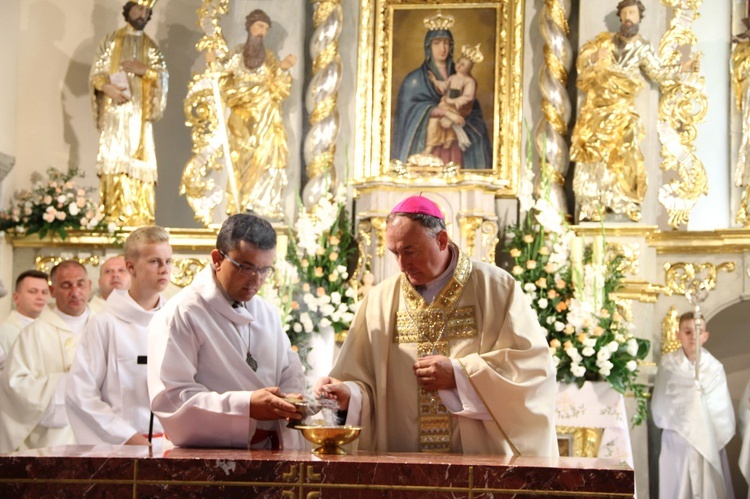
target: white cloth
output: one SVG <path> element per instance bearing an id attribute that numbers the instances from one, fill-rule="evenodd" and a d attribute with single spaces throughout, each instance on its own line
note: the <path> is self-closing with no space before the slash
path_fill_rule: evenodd
<path id="1" fill-rule="evenodd" d="M 660 498 L 723 498 L 731 496 L 731 483 L 727 478 L 722 462 L 721 452 L 735 433 L 734 413 L 723 366 L 705 349 L 701 350 L 700 365 L 700 382 L 695 380 L 695 366 L 685 355 L 681 348 L 662 357 L 656 377 L 652 402 L 652 411 L 655 424 L 663 429 L 660 461 Z"/>
<path id="2" fill-rule="evenodd" d="M 3 411 L 0 411 L 0 453 L 75 443 L 72 431 L 67 422 L 64 403 L 64 381 L 71 367 L 81 332 L 73 330 L 55 311 L 45 308 L 37 320 L 22 330 L 11 350 L 6 368 L 0 376 Z"/>
<path id="3" fill-rule="evenodd" d="M 152 410 L 159 417 L 168 437 L 175 445 L 182 446 L 247 448 L 256 429 L 277 430 L 284 449 L 302 449 L 305 444 L 300 432 L 287 429 L 285 420 L 257 421 L 249 417 L 251 392 L 259 388 L 279 386 L 283 393 L 304 393 L 305 384 L 302 366 L 281 326 L 279 312 L 257 295 L 245 303 L 245 307 L 233 308 L 223 294 L 209 266 L 196 277 L 193 283 L 173 298 L 156 314 L 149 327 L 148 382 Z M 259 363 L 256 373 L 245 363 L 248 350 Z"/>
<path id="4" fill-rule="evenodd" d="M 739 467 L 746 481 L 750 484 L 750 380 L 749 380 L 739 404 L 738 415 L 738 425 L 742 441 L 742 445 L 739 460 Z M 748 492 L 748 499 L 750 499 L 750 489 Z"/>
<path id="5" fill-rule="evenodd" d="M 79 345 L 67 385 L 66 394 L 67 414 L 77 442 L 81 444 L 123 444 L 136 434 L 148 435 L 151 411 L 147 387 L 147 366 L 145 362 L 139 363 L 137 358 L 146 357 L 148 345 L 147 332 L 148 325 L 157 310 L 145 310 L 131 298 L 127 290 L 113 290 L 102 312 L 96 315 L 86 329 Z M 154 433 L 163 433 L 159 421 L 154 421 Z M 163 307 L 164 301 L 160 297 L 157 309 Z"/>
<path id="6" fill-rule="evenodd" d="M 93 311 L 91 312 L 98 313 L 100 312 L 105 308 L 106 300 L 98 294 L 95 294 L 89 301 L 89 308 Z"/>
<path id="7" fill-rule="evenodd" d="M 4 322 L 0 326 L 0 370 L 4 370 L 5 359 L 10 351 L 13 344 L 21 330 L 28 325 L 32 323 L 34 319 L 21 314 L 16 310 L 12 310 Z"/>
<path id="8" fill-rule="evenodd" d="M 558 383 L 558 391 L 556 407 L 556 425 L 565 427 L 588 428 L 598 428 L 603 429 L 597 457 L 615 459 L 634 467 L 633 455 L 630 440 L 628 422 L 623 395 L 614 390 L 608 382 L 592 382 L 586 381 L 581 388 L 574 384 Z"/>

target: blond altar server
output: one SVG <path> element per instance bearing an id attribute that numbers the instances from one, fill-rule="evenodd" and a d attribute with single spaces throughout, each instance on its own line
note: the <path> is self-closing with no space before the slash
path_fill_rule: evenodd
<path id="1" fill-rule="evenodd" d="M 285 395 L 299 397 L 305 388 L 302 365 L 281 326 L 279 311 L 256 294 L 273 271 L 277 235 L 270 223 L 254 215 L 243 213 L 230 216 L 222 225 L 209 264 L 189 286 L 175 296 L 156 314 L 149 327 L 148 384 L 152 410 L 158 416 L 169 439 L 177 446 L 298 449 L 305 445 L 300 432 L 286 428 L 285 418 L 301 419 L 293 405 L 283 399 Z"/>
<path id="2" fill-rule="evenodd" d="M 143 32 L 151 17 L 154 0 L 127 1 L 122 8 L 127 25 L 107 35 L 97 48 L 89 79 L 89 84 L 95 122 L 100 135 L 97 159 L 97 174 L 100 178 L 100 195 L 107 220 L 122 225 L 135 226 L 153 224 L 155 207 L 154 185 L 157 181 L 157 168 L 152 123 L 161 119 L 166 105 L 168 86 L 168 75 L 163 55 L 153 40 Z"/>
<path id="3" fill-rule="evenodd" d="M 35 322 L 23 329 L 12 347 L 6 367 L 0 376 L 3 409 L 0 413 L 0 453 L 75 443 L 65 410 L 65 386 L 80 337 L 91 315 L 87 306 L 91 285 L 85 267 L 75 260 L 66 260 L 54 267 L 50 275 L 51 285 L 50 290 L 56 304 L 55 311 L 45 308 Z"/>
<path id="4" fill-rule="evenodd" d="M 694 314 L 689 312 L 680 317 L 678 337 L 682 347 L 662 357 L 656 377 L 652 401 L 652 411 L 655 424 L 663 429 L 661 453 L 659 460 L 659 489 L 661 498 L 734 498 L 725 447 L 735 433 L 735 422 L 733 409 L 723 365 L 705 349 L 701 349 L 699 364 L 699 380 L 695 380 L 696 336 Z M 709 333 L 704 330 L 700 335 L 701 345 L 708 339 Z"/>
<path id="5" fill-rule="evenodd" d="M 48 275 L 44 272 L 36 270 L 28 270 L 20 273 L 16 280 L 13 301 L 15 308 L 0 326 L 0 371 L 4 368 L 6 355 L 22 329 L 37 319 L 49 302 L 49 290 Z"/>
<path id="6" fill-rule="evenodd" d="M 444 216 L 435 203 L 421 196 L 412 196 L 397 205 L 386 220 L 386 240 L 389 251 L 396 257 L 402 272 L 380 283 L 367 294 L 354 320 L 345 343 L 329 377 L 317 381 L 316 394 L 338 399 L 340 408 L 347 411 L 346 423 L 363 426 L 358 448 L 384 452 L 443 452 L 535 456 L 557 456 L 558 452 L 554 420 L 556 390 L 555 373 L 543 331 L 514 278 L 496 266 L 473 261 L 448 239 Z"/>
<path id="7" fill-rule="evenodd" d="M 739 423 L 738 425 L 742 439 L 742 443 L 739 461 L 740 469 L 750 488 L 750 380 L 749 380 L 739 404 Z M 750 489 L 748 492 L 748 499 L 750 499 Z"/>
<path id="8" fill-rule="evenodd" d="M 148 226 L 135 229 L 124 243 L 125 261 L 132 283 L 129 290 L 113 290 L 101 313 L 97 314 L 88 326 L 79 345 L 66 389 L 66 409 L 78 444 L 97 444 L 101 443 L 135 445 L 149 445 L 150 404 L 147 388 L 147 371 L 148 325 L 155 313 L 165 303 L 160 294 L 168 286 L 172 265 L 172 252 L 168 234 L 162 227 Z M 158 438 L 162 436 L 162 430 L 157 420 L 152 433 Z"/>

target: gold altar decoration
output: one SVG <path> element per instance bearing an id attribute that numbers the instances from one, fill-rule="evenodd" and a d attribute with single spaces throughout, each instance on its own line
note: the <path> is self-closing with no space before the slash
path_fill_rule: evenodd
<path id="1" fill-rule="evenodd" d="M 681 262 L 664 264 L 666 289 L 667 294 L 687 295 L 691 293 L 696 293 L 701 290 L 710 291 L 715 289 L 717 276 L 719 271 L 732 272 L 735 270 L 735 262 L 731 261 L 715 265 L 711 263 L 697 264 Z"/>
<path id="2" fill-rule="evenodd" d="M 674 306 L 671 306 L 668 312 L 662 322 L 661 333 L 661 352 L 662 356 L 681 348 L 681 344 L 677 337 L 677 332 L 679 328 L 679 315 Z"/>
<path id="3" fill-rule="evenodd" d="M 64 260 L 74 260 L 85 266 L 90 265 L 95 267 L 99 265 L 101 259 L 96 255 L 92 255 L 94 256 L 66 258 L 59 256 L 37 256 L 35 259 L 35 269 L 49 274 L 52 269 L 53 268 Z"/>
<path id="4" fill-rule="evenodd" d="M 209 260 L 206 258 L 194 258 L 177 258 L 173 260 L 173 265 L 172 272 L 170 276 L 170 282 L 180 287 L 185 287 L 191 284 L 196 275 L 205 268 Z"/>
<path id="5" fill-rule="evenodd" d="M 742 133 L 737 161 L 734 171 L 734 184 L 742 189 L 740 204 L 735 218 L 735 222 L 746 227 L 750 226 L 750 28 L 743 33 L 737 36 L 733 40 L 736 44 L 732 52 L 731 66 L 732 72 L 732 85 L 735 96 L 736 107 L 740 114 Z"/>
<path id="6" fill-rule="evenodd" d="M 319 199 L 332 189 L 335 182 L 335 171 L 333 167 L 336 141 L 339 131 L 339 114 L 337 104 L 338 91 L 342 75 L 342 63 L 338 48 L 343 21 L 341 0 L 310 0 L 314 7 L 313 24 L 315 29 L 310 42 L 310 53 L 313 60 L 312 68 L 313 74 L 307 90 L 306 107 L 309 116 L 310 128 L 305 139 L 303 152 L 306 165 L 307 182 L 303 190 L 302 197 L 304 205 L 308 212 L 312 212 Z"/>
<path id="7" fill-rule="evenodd" d="M 497 194 L 512 195 L 516 193 L 521 160 L 522 120 L 522 89 L 524 2 L 519 0 L 476 0 L 469 2 L 435 0 L 428 3 L 422 0 L 361 0 L 358 49 L 355 160 L 350 178 L 354 185 L 380 180 L 388 180 L 398 176 L 398 167 L 391 167 L 392 124 L 395 120 L 399 86 L 403 73 L 421 65 L 424 60 L 425 27 L 422 21 L 440 12 L 444 18 L 453 17 L 455 22 L 450 29 L 458 47 L 465 43 L 475 46 L 480 42 L 486 61 L 474 67 L 474 76 L 480 75 L 477 100 L 490 99 L 491 104 L 481 106 L 491 143 L 492 164 L 486 169 L 469 170 L 461 168 L 451 182 L 474 180 L 490 184 Z M 403 179 L 405 184 L 419 185 L 423 179 L 415 178 L 410 181 Z"/>
<path id="8" fill-rule="evenodd" d="M 546 170 L 545 177 L 551 179 L 550 190 L 551 203 L 562 213 L 567 212 L 564 189 L 565 179 L 569 166 L 569 148 L 566 138 L 571 112 L 571 106 L 567 88 L 568 76 L 572 63 L 572 49 L 568 38 L 569 32 L 568 17 L 570 16 L 571 0 L 545 0 L 539 19 L 539 27 L 542 37 L 545 41 L 544 50 L 544 62 L 539 75 L 539 83 L 542 96 L 542 116 L 536 128 L 536 148 L 540 156 L 544 158 L 543 166 Z"/>
<path id="9" fill-rule="evenodd" d="M 669 225 L 676 229 L 688 222 L 690 213 L 700 198 L 708 193 L 708 185 L 706 173 L 703 164 L 696 154 L 695 140 L 697 135 L 696 125 L 704 120 L 708 109 L 708 103 L 705 91 L 705 78 L 696 72 L 689 72 L 680 75 L 675 81 L 662 86 L 659 107 L 659 120 L 657 125 L 663 160 L 660 166 L 665 172 L 675 171 L 678 177 L 661 186 L 658 195 L 659 202 L 667 209 Z M 698 11 L 704 0 L 661 0 L 664 5 L 674 9 L 670 27 L 660 40 L 659 57 L 667 64 L 678 64 L 682 57 L 681 51 L 687 49 L 691 52 L 697 42 L 697 38 L 692 28 L 699 15 Z"/>
<path id="10" fill-rule="evenodd" d="M 597 457 L 603 433 L 603 428 L 593 428 L 577 427 L 557 426 L 556 430 L 560 447 L 560 455 L 574 457 Z"/>

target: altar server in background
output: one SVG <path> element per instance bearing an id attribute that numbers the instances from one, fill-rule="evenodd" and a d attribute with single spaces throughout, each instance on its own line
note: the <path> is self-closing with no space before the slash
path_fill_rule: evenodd
<path id="1" fill-rule="evenodd" d="M 147 388 L 147 371 L 148 325 L 154 314 L 166 303 L 160 294 L 168 286 L 172 265 L 172 252 L 168 234 L 162 227 L 146 226 L 134 230 L 124 244 L 125 262 L 132 283 L 129 290 L 115 289 L 107 301 L 105 307 L 89 324 L 80 342 L 66 390 L 67 413 L 78 444 L 97 444 L 101 443 L 135 445 L 149 445 L 150 405 Z M 162 437 L 162 429 L 156 420 L 153 432 L 157 438 Z"/>
<path id="2" fill-rule="evenodd" d="M 98 292 L 89 300 L 89 306 L 94 313 L 100 312 L 104 307 L 106 300 L 114 289 L 121 289 L 125 290 L 129 289 L 131 278 L 125 263 L 125 258 L 121 255 L 116 255 L 107 259 L 100 267 L 100 271 L 98 283 Z"/>
<path id="3" fill-rule="evenodd" d="M 517 282 L 511 275 L 496 266 L 472 260 L 448 237 L 444 216 L 436 204 L 423 196 L 412 196 L 395 206 L 386 222 L 386 241 L 402 272 L 375 286 L 365 297 L 349 331 L 347 339 L 329 377 L 321 378 L 316 385 L 316 394 L 338 399 L 341 409 L 347 410 L 346 424 L 362 424 L 359 449 L 387 452 L 436 452 L 536 456 L 558 456 L 554 417 L 556 390 L 555 374 L 545 335 Z"/>
<path id="4" fill-rule="evenodd" d="M 735 422 L 733 409 L 723 365 L 705 349 L 701 349 L 699 361 L 699 380 L 697 380 L 695 367 L 697 334 L 693 312 L 681 315 L 677 337 L 683 347 L 663 356 L 657 372 L 652 400 L 652 411 L 655 424 L 663 429 L 661 452 L 659 462 L 659 486 L 661 498 L 720 498 L 733 497 L 733 492 L 725 447 L 735 433 Z M 710 337 L 703 324 L 700 334 L 701 346 Z"/>
<path id="5" fill-rule="evenodd" d="M 148 382 L 152 410 L 159 418 L 169 439 L 177 446 L 298 449 L 305 445 L 300 432 L 286 428 L 285 418 L 299 419 L 294 406 L 283 398 L 285 394 L 301 394 L 305 388 L 302 365 L 281 325 L 279 311 L 257 294 L 264 281 L 272 275 L 277 235 L 269 222 L 247 212 L 230 216 L 222 225 L 209 264 L 190 285 L 176 295 L 156 314 L 149 327 Z"/>
<path id="6" fill-rule="evenodd" d="M 36 270 L 28 270 L 23 272 L 17 277 L 13 297 L 15 308 L 0 326 L 0 371 L 4 368 L 6 354 L 10 351 L 10 348 L 22 329 L 37 319 L 49 302 L 50 295 L 48 279 L 48 275 L 44 272 Z"/>
<path id="7" fill-rule="evenodd" d="M 5 369 L 0 376 L 0 386 L 3 410 L 0 414 L 0 453 L 75 443 L 65 410 L 65 388 L 79 339 L 91 316 L 88 306 L 88 300 L 91 284 L 84 266 L 75 260 L 66 260 L 54 267 L 50 274 L 51 285 L 50 290 L 56 304 L 55 311 L 45 307 L 37 320 L 22 330 L 10 351 Z"/>

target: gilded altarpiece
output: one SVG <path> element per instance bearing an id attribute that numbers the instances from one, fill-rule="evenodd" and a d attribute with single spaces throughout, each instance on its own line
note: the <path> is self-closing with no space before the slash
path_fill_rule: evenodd
<path id="1" fill-rule="evenodd" d="M 365 262 L 378 280 L 397 271 L 393 262 L 385 257 L 384 222 L 391 208 L 403 198 L 420 192 L 437 202 L 445 213 L 451 238 L 476 259 L 494 262 L 498 231 L 496 198 L 515 196 L 521 162 L 522 122 L 523 1 L 362 0 L 360 7 L 359 55 L 357 73 L 357 131 L 354 163 L 349 179 L 355 190 L 357 227 L 361 247 L 366 253 Z M 450 124 L 445 118 L 461 114 Z"/>

